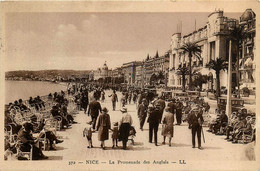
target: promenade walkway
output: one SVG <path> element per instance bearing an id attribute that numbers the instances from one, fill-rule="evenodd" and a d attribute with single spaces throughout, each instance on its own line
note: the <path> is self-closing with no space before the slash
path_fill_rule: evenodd
<path id="1" fill-rule="evenodd" d="M 181 160 L 187 160 L 185 161 L 194 160 L 214 161 L 239 160 L 247 160 L 244 152 L 247 145 L 241 144 L 233 144 L 224 140 L 225 136 L 219 136 L 206 132 L 207 128 L 204 126 L 204 131 L 206 143 L 202 143 L 203 150 L 193 149 L 191 145 L 191 133 L 186 123 L 180 126 L 174 126 L 174 137 L 170 148 L 166 142 L 166 145 L 161 145 L 163 138 L 161 135 L 161 124 L 158 133 L 158 138 L 159 146 L 156 147 L 155 145 L 148 142 L 148 125 L 146 121 L 143 132 L 139 130 L 139 121 L 137 116 L 136 107 L 133 103 L 126 106 L 133 119 L 134 125 L 137 131 L 134 146 L 128 141 L 128 150 L 121 150 L 122 144 L 123 143 L 119 142 L 119 148 L 112 149 L 112 144 L 111 133 L 108 141 L 105 142 L 106 150 L 102 150 L 100 147 L 100 143 L 97 138 L 97 132 L 93 133 L 93 144 L 94 148 L 90 149 L 87 148 L 88 145 L 87 140 L 83 135 L 83 130 L 86 124 L 86 122 L 92 119 L 81 111 L 77 114 L 75 120 L 79 123 L 73 124 L 72 128 L 65 131 L 58 132 L 58 135 L 60 135 L 64 138 L 64 142 L 56 146 L 57 151 L 44 151 L 45 155 L 49 156 L 49 160 L 69 160 L 84 161 L 90 159 L 98 159 L 105 162 L 109 160 L 116 160 L 120 159 L 135 160 L 139 159 L 142 160 L 162 160 L 166 159 L 170 162 L 173 162 Z M 111 118 L 111 123 L 114 122 L 119 121 L 122 115 L 120 111 L 120 103 L 117 104 L 117 111 L 112 111 L 111 99 L 107 97 L 112 91 L 106 91 L 106 101 L 100 105 L 103 107 L 107 107 Z M 120 99 L 122 93 L 118 93 Z"/>

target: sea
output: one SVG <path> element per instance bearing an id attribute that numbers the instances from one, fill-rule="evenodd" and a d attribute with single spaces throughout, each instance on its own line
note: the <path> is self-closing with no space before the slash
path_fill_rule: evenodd
<path id="1" fill-rule="evenodd" d="M 44 96 L 50 94 L 48 93 L 60 92 L 62 89 L 63 91 L 67 89 L 67 84 L 65 83 L 55 83 L 39 81 L 19 81 L 5 80 L 5 104 L 7 104 L 16 100 L 23 99 L 23 100 L 27 100 L 30 98 L 28 97 Z"/>

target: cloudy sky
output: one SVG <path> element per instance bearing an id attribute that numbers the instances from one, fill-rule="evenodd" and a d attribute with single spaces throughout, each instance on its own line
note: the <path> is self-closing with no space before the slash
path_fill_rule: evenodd
<path id="1" fill-rule="evenodd" d="M 110 68 L 114 68 L 132 60 L 141 60 L 145 59 L 148 53 L 153 57 L 158 49 L 159 55 L 164 54 L 170 47 L 171 35 L 177 31 L 177 23 L 182 21 L 182 35 L 187 34 L 195 30 L 195 19 L 197 28 L 202 27 L 206 24 L 208 13 L 8 13 L 6 20 L 6 33 L 5 50 L 6 54 L 5 63 L 5 71 L 19 70 L 65 69 L 84 70 L 95 69 L 103 65 L 105 60 Z M 226 13 L 223 15 L 238 19 L 241 13 Z"/>

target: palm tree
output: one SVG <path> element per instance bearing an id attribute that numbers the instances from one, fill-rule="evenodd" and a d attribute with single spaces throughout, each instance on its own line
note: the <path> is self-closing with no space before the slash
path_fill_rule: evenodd
<path id="1" fill-rule="evenodd" d="M 186 81 L 185 76 L 189 74 L 189 69 L 188 68 L 183 66 L 184 67 L 179 67 L 177 70 L 177 75 L 181 75 L 182 79 L 182 91 L 184 92 L 187 90 L 185 89 Z"/>
<path id="2" fill-rule="evenodd" d="M 222 70 L 226 70 L 228 68 L 227 63 L 226 61 L 220 58 L 215 59 L 217 60 L 209 60 L 211 61 L 207 64 L 206 65 L 207 68 L 212 69 L 215 71 L 216 75 L 216 83 L 217 81 L 216 85 L 217 83 L 216 88 L 216 96 L 217 98 L 220 97 L 220 71 Z"/>
<path id="3" fill-rule="evenodd" d="M 201 55 L 200 55 L 202 51 L 199 46 L 195 43 L 193 43 L 189 42 L 185 44 L 179 49 L 183 50 L 183 51 L 188 53 L 189 61 L 189 88 L 191 91 L 192 87 L 192 66 L 191 62 L 192 64 L 192 59 L 193 55 L 200 60 L 201 59 Z"/>

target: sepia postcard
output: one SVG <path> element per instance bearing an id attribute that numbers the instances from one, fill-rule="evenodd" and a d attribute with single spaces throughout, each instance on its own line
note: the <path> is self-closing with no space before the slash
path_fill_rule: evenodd
<path id="1" fill-rule="evenodd" d="M 259 75 L 259 20 L 260 2 L 255 0 L 237 1 L 219 1 L 5 1 L 1 1 L 0 58 L 1 77 L 0 88 L 1 129 L 0 170 L 256 170 L 260 170 L 259 153 L 259 90 L 260 86 Z"/>

